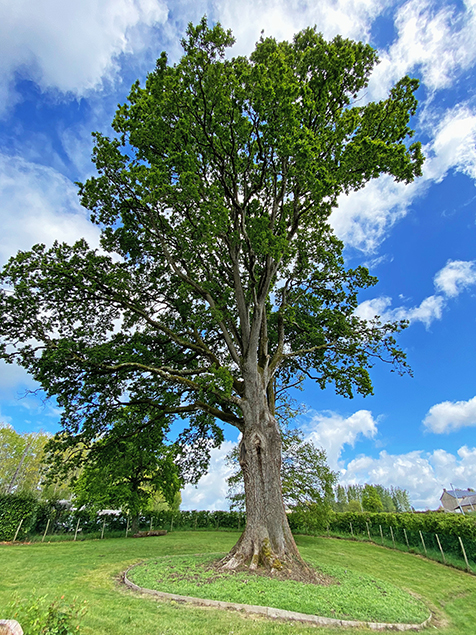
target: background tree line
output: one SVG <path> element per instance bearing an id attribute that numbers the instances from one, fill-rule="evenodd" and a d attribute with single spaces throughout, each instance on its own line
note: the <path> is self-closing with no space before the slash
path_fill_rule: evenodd
<path id="1" fill-rule="evenodd" d="M 164 495 L 164 483 L 170 483 L 170 479 L 164 477 L 163 470 L 173 471 L 174 454 L 170 449 L 166 455 L 159 441 L 147 427 L 147 434 L 126 436 L 132 422 L 126 417 L 108 436 L 104 436 L 89 446 L 75 444 L 72 453 L 60 452 L 52 437 L 44 432 L 19 434 L 10 426 L 3 424 L 0 428 L 0 494 L 32 494 L 42 501 L 68 500 L 77 507 L 83 507 L 93 514 L 102 509 L 120 509 L 136 518 L 141 514 L 154 513 L 165 510 L 178 510 L 181 502 L 178 471 L 175 486 Z M 292 409 L 282 419 L 283 462 L 281 475 L 284 500 L 289 510 L 314 510 L 325 523 L 330 511 L 408 512 L 412 509 L 408 491 L 398 486 L 385 487 L 379 484 L 355 484 L 345 486 L 337 483 L 339 475 L 329 468 L 325 451 L 305 439 L 300 431 L 288 427 L 290 417 L 298 412 Z M 228 462 L 236 468 L 228 480 L 230 509 L 244 511 L 243 477 L 239 466 L 237 446 L 228 457 Z"/>
<path id="2" fill-rule="evenodd" d="M 164 454 L 162 446 L 149 430 L 138 439 L 133 437 L 116 438 L 115 434 L 121 429 L 119 424 L 109 436 L 105 435 L 89 444 L 75 444 L 73 448 L 59 451 L 55 437 L 43 432 L 19 434 L 10 425 L 0 424 L 0 494 L 21 496 L 29 495 L 43 502 L 51 502 L 52 510 L 57 507 L 59 501 L 68 501 L 72 507 L 83 508 L 92 515 L 103 509 L 119 509 L 131 516 L 134 526 L 140 513 L 155 513 L 165 510 L 178 510 L 181 501 L 179 477 L 173 483 L 174 487 L 170 487 L 171 480 L 163 476 L 163 469 L 172 470 L 173 453 Z M 130 423 L 126 417 L 122 422 L 122 432 Z"/>
<path id="3" fill-rule="evenodd" d="M 333 505 L 334 510 L 338 512 L 355 511 L 359 511 L 399 513 L 404 512 L 408 512 L 412 510 L 408 490 L 395 486 L 385 487 L 379 484 L 354 484 L 345 486 L 339 484 L 335 489 L 335 501 Z"/>
<path id="4" fill-rule="evenodd" d="M 68 498 L 71 494 L 69 488 L 59 483 L 46 483 L 43 472 L 46 466 L 45 461 L 45 447 L 52 436 L 43 432 L 19 434 L 9 425 L 0 423 L 0 494 L 25 493 L 34 493 L 46 499 L 54 499 Z"/>

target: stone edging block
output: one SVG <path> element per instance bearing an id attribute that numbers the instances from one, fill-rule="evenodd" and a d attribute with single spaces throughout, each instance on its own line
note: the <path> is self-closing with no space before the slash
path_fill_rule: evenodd
<path id="1" fill-rule="evenodd" d="M 130 570 L 143 563 L 137 563 L 128 568 L 122 575 L 123 583 L 132 590 L 151 595 L 161 599 L 197 605 L 238 611 L 250 614 L 262 615 L 270 618 L 295 621 L 320 626 L 364 627 L 377 631 L 389 630 L 400 631 L 418 631 L 428 626 L 432 618 L 431 614 L 424 622 L 417 624 L 385 623 L 350 620 L 343 620 L 306 614 L 269 607 L 243 604 L 184 596 L 143 588 L 130 581 L 127 576 Z"/>
<path id="2" fill-rule="evenodd" d="M 15 620 L 0 620 L 0 635 L 23 635 L 23 631 L 19 623 Z"/>

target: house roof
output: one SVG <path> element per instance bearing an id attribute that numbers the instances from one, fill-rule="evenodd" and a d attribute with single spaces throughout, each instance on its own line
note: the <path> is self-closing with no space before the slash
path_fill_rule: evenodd
<path id="1" fill-rule="evenodd" d="M 471 489 L 464 490 L 458 489 L 452 490 L 444 490 L 443 494 L 446 493 L 456 499 L 457 497 L 461 502 L 465 499 L 471 498 L 473 504 L 476 499 L 476 491 Z"/>

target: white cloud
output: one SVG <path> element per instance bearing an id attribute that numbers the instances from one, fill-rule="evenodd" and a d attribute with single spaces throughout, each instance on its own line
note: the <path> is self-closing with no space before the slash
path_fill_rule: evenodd
<path id="1" fill-rule="evenodd" d="M 226 28 L 231 27 L 237 40 L 234 54 L 248 54 L 254 47 L 255 42 L 259 39 L 261 30 L 265 30 L 265 36 L 272 36 L 279 40 L 291 39 L 295 33 L 309 26 L 317 25 L 318 30 L 329 40 L 338 34 L 352 39 L 367 40 L 373 20 L 391 4 L 390 0 L 322 0 L 318 2 L 295 0 L 239 0 L 214 4 L 213 14 Z"/>
<path id="2" fill-rule="evenodd" d="M 338 236 L 347 244 L 368 253 L 373 253 L 396 222 L 406 215 L 413 201 L 424 194 L 433 183 L 441 182 L 451 170 L 462 172 L 476 181 L 476 110 L 468 104 L 459 104 L 445 111 L 435 110 L 431 97 L 424 108 L 419 110 L 417 127 L 428 134 L 431 140 L 423 149 L 426 159 L 423 168 L 423 175 L 410 185 L 393 182 L 392 178 L 386 175 L 369 183 L 361 190 L 340 197 L 330 220 Z M 398 36 L 387 52 L 380 53 L 381 61 L 372 74 L 369 86 L 362 95 L 359 103 L 386 98 L 392 85 L 405 74 L 419 71 L 430 92 L 451 86 L 460 71 L 469 67 L 476 58 L 476 3 L 467 1 L 464 11 L 456 12 L 455 7 L 443 6 L 437 10 L 434 2 L 422 0 L 410 0 L 398 10 L 395 20 Z"/>
<path id="3" fill-rule="evenodd" d="M 433 295 L 424 299 L 419 306 L 413 307 L 399 307 L 391 309 L 390 307 L 392 299 L 386 296 L 362 302 L 358 307 L 355 314 L 366 320 L 370 320 L 379 315 L 382 321 L 391 321 L 408 320 L 410 323 L 415 322 L 421 322 L 428 328 L 435 319 L 441 319 L 444 306 L 445 306 L 445 299 L 441 296 Z"/>
<path id="4" fill-rule="evenodd" d="M 431 407 L 426 416 L 423 423 L 431 431 L 437 433 L 444 433 L 458 430 L 464 427 L 472 427 L 476 426 L 476 397 L 466 401 L 459 401 L 455 402 L 445 401 L 437 404 Z"/>
<path id="5" fill-rule="evenodd" d="M 49 246 L 56 240 L 72 243 L 84 236 L 91 246 L 98 246 L 99 230 L 88 221 L 88 212 L 79 205 L 76 186 L 54 169 L 27 162 L 21 158 L 0 155 L 0 222 L 2 229 L 0 237 L 0 264 L 4 264 L 8 258 L 19 250 L 29 249 L 33 244 L 42 242 Z"/>
<path id="6" fill-rule="evenodd" d="M 435 294 L 424 299 L 417 307 L 401 307 L 391 308 L 392 299 L 387 296 L 383 296 L 362 302 L 357 308 L 355 313 L 363 319 L 370 320 L 378 316 L 384 321 L 405 320 L 411 322 L 421 322 L 428 328 L 435 319 L 441 319 L 443 311 L 447 304 L 447 299 L 457 297 L 465 289 L 476 284 L 476 270 L 474 261 L 450 261 L 434 276 L 434 284 L 436 289 L 441 295 Z"/>
<path id="7" fill-rule="evenodd" d="M 474 2 L 467 1 L 463 10 L 459 11 L 453 6 L 442 6 L 428 0 L 411 0 L 400 7 L 395 18 L 395 26 L 398 34 L 396 39 L 387 51 L 380 54 L 381 62 L 374 71 L 369 87 L 369 96 L 373 99 L 379 99 L 385 96 L 392 84 L 405 74 L 421 73 L 422 81 L 431 92 L 449 87 L 461 71 L 469 67 L 476 57 L 476 40 L 474 36 L 476 29 L 476 14 Z"/>
<path id="8" fill-rule="evenodd" d="M 391 309 L 392 298 L 386 296 L 363 301 L 356 309 L 355 314 L 362 319 L 369 320 L 379 317 L 382 322 L 402 320 L 417 321 L 422 321 L 428 327 L 435 317 L 440 318 L 443 299 L 436 296 L 432 296 L 426 299 L 417 307 L 410 308 L 400 307 Z M 441 302 L 435 302 L 438 298 Z"/>
<path id="9" fill-rule="evenodd" d="M 25 369 L 15 364 L 8 364 L 4 361 L 0 359 L 0 399 L 11 401 L 18 399 L 25 390 L 35 390 L 39 388 L 39 384 L 29 375 Z"/>
<path id="10" fill-rule="evenodd" d="M 369 321 L 379 316 L 384 321 L 390 320 L 391 311 L 389 308 L 392 302 L 391 298 L 387 296 L 383 296 L 365 301 L 359 304 L 355 312 L 356 315 L 361 318 Z"/>
<path id="11" fill-rule="evenodd" d="M 373 439 L 377 433 L 377 421 L 370 411 L 360 410 L 348 417 L 331 412 L 314 413 L 310 422 L 302 426 L 306 439 L 325 449 L 330 467 L 340 471 L 340 483 L 344 485 L 371 483 L 408 489 L 412 505 L 417 509 L 437 509 L 443 487 L 449 488 L 451 482 L 457 487 L 476 487 L 476 449 L 463 445 L 455 455 L 442 449 L 426 452 L 419 450 L 397 455 L 393 455 L 383 451 L 376 457 L 360 455 L 344 464 L 340 457 L 346 444 L 353 448 L 363 438 Z M 233 470 L 225 464 L 225 457 L 236 444 L 227 440 L 221 447 L 212 451 L 209 473 L 200 479 L 197 487 L 187 485 L 182 493 L 182 509 L 207 509 L 211 510 L 228 509 L 226 480 Z M 476 412 L 476 397 L 473 401 Z"/>
<path id="12" fill-rule="evenodd" d="M 444 487 L 449 488 L 452 482 L 454 486 L 463 488 L 474 487 L 476 482 L 476 448 L 470 448 L 463 446 L 458 451 L 456 456 L 442 449 L 438 449 L 431 453 L 426 453 L 422 451 L 414 451 L 399 455 L 391 455 L 384 451 L 376 458 L 365 456 L 360 456 L 349 462 L 340 479 L 341 484 L 369 483 L 380 484 L 387 487 L 394 486 L 400 487 L 409 491 L 411 503 L 417 509 L 435 509 L 439 507 L 441 494 Z"/>
<path id="13" fill-rule="evenodd" d="M 360 410 L 346 418 L 334 412 L 314 413 L 310 422 L 304 426 L 306 434 L 306 440 L 312 441 L 317 447 L 321 447 L 326 451 L 328 462 L 332 469 L 337 469 L 340 464 L 340 457 L 345 445 L 350 445 L 352 448 L 361 437 L 372 438 L 377 434 L 377 427 L 376 422 L 373 418 L 371 412 L 366 410 Z"/>
<path id="14" fill-rule="evenodd" d="M 211 451 L 211 458 L 208 473 L 201 478 L 196 486 L 187 484 L 182 492 L 182 498 L 181 509 L 186 510 L 225 510 L 229 508 L 229 503 L 226 497 L 228 490 L 226 480 L 231 474 L 233 469 L 227 465 L 225 459 L 226 455 L 230 453 L 236 443 L 229 441 L 225 441 L 220 448 L 216 448 Z"/>
<path id="15" fill-rule="evenodd" d="M 73 0 L 44 0 L 40 3 L 27 0 L 17 0 L 13 3 L 0 3 L 0 92 L 2 104 L 11 105 L 15 98 L 12 90 L 15 73 L 36 81 L 43 90 L 54 89 L 77 96 L 83 95 L 89 90 L 99 87 L 104 79 L 111 79 L 117 69 L 117 58 L 120 54 L 135 52 L 141 48 L 141 38 L 138 33 L 141 29 L 165 22 L 168 12 L 164 3 L 159 0 Z"/>
<path id="16" fill-rule="evenodd" d="M 464 289 L 476 284 L 476 265 L 475 261 L 448 261 L 447 265 L 436 274 L 434 280 L 436 289 L 441 292 L 450 297 L 455 297 L 461 293 Z"/>
<path id="17" fill-rule="evenodd" d="M 333 210 L 330 219 L 330 223 L 338 236 L 347 244 L 368 253 L 373 253 L 385 237 L 393 225 L 407 214 L 408 208 L 412 201 L 423 189 L 423 184 L 420 179 L 409 185 L 395 182 L 391 176 L 383 175 L 377 179 L 370 182 L 362 189 L 348 195 L 343 194 L 337 199 L 338 207 Z"/>
<path id="18" fill-rule="evenodd" d="M 80 95 L 100 86 L 102 81 L 113 76 L 117 56 L 151 46 L 149 26 L 163 24 L 163 36 L 174 49 L 177 41 L 175 25 L 167 21 L 168 12 L 164 0 L 86 0 L 80 4 L 68 0 L 50 0 L 34 6 L 24 0 L 18 0 L 3 20 L 0 6 L 0 90 L 5 97 L 1 103 L 12 103 L 11 88 L 14 72 L 28 72 L 43 89 L 51 88 Z M 409 186 L 392 182 L 392 177 L 384 176 L 349 196 L 340 196 L 338 209 L 334 210 L 330 220 L 338 235 L 348 244 L 367 252 L 374 252 L 393 225 L 407 213 L 412 201 L 424 192 L 431 182 L 441 180 L 452 167 L 476 179 L 476 153 L 474 141 L 476 118 L 469 107 L 460 106 L 431 121 L 431 133 L 436 130 L 434 143 L 425 148 L 428 159 L 424 167 L 425 176 Z M 389 0 L 328 0 L 318 3 L 277 0 L 245 1 L 214 4 L 203 0 L 197 3 L 178 2 L 173 9 L 181 21 L 196 21 L 205 13 L 233 28 L 237 41 L 235 53 L 250 53 L 263 27 L 266 34 L 289 39 L 298 30 L 315 23 L 328 39 L 339 33 L 347 37 L 367 40 L 374 19 L 394 3 Z M 387 93 L 391 84 L 403 74 L 420 64 L 430 78 L 443 68 L 464 67 L 473 59 L 476 40 L 470 36 L 472 23 L 476 23 L 474 8 L 467 3 L 466 13 L 460 13 L 456 23 L 450 9 L 432 10 L 430 4 L 411 0 L 397 12 L 398 39 L 378 67 L 372 84 Z M 75 130 L 64 131 L 62 137 L 66 150 L 82 173 L 88 173 L 91 143 L 88 134 Z M 443 55 L 441 46 L 453 52 Z M 370 88 L 369 98 L 383 96 L 372 93 Z"/>
<path id="19" fill-rule="evenodd" d="M 431 184 L 441 182 L 451 170 L 462 172 L 476 181 L 476 112 L 467 105 L 459 105 L 442 113 L 427 110 L 424 114 L 424 130 L 433 138 L 423 149 L 426 160 L 423 166 L 423 175 L 410 184 L 396 183 L 390 175 L 384 175 L 368 183 L 363 189 L 338 197 L 338 207 L 331 213 L 330 222 L 339 237 L 347 244 L 367 253 L 373 253 L 386 237 L 393 225 L 405 216 L 416 198 L 425 194 Z"/>
<path id="20" fill-rule="evenodd" d="M 397 320 L 404 319 L 414 322 L 420 321 L 428 328 L 434 319 L 441 319 L 443 308 L 445 305 L 445 299 L 435 294 L 424 299 L 419 306 L 407 309 L 403 307 L 393 310 Z"/>
<path id="21" fill-rule="evenodd" d="M 451 169 L 461 172 L 476 180 L 476 112 L 466 104 L 461 104 L 449 109 L 443 114 L 434 112 L 425 114 L 424 126 L 433 136 L 433 141 L 423 150 L 428 157 L 423 168 L 423 179 L 439 182 L 444 178 Z"/>

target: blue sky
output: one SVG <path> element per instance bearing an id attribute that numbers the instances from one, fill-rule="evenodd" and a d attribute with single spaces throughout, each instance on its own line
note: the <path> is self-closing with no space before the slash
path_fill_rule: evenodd
<path id="1" fill-rule="evenodd" d="M 373 368 L 375 396 L 348 401 L 309 383 L 295 397 L 309 409 L 298 421 L 309 438 L 326 449 L 331 466 L 340 471 L 342 484 L 371 482 L 408 488 L 415 508 L 436 508 L 442 487 L 476 487 L 476 340 L 475 335 L 476 281 L 476 0 L 319 0 L 230 0 L 226 2 L 137 0 L 16 0 L 15 5 L 0 4 L 0 265 L 18 251 L 38 242 L 52 243 L 56 239 L 71 242 L 83 236 L 95 247 L 99 235 L 78 203 L 74 182 L 92 175 L 90 133 L 96 129 L 107 133 L 117 104 L 124 101 L 135 78 L 143 80 L 163 49 L 176 61 L 180 54 L 180 40 L 189 21 L 197 23 L 203 14 L 233 30 L 237 40 L 233 54 L 249 54 L 261 32 L 286 40 L 299 30 L 314 23 L 326 38 L 339 34 L 373 44 L 381 57 L 362 100 L 381 99 L 401 76 L 407 73 L 420 79 L 419 110 L 412 124 L 427 156 L 422 177 L 408 187 L 382 177 L 359 192 L 341 198 L 331 220 L 337 234 L 345 241 L 348 265 L 367 264 L 380 282 L 361 297 L 360 315 L 410 319 L 410 327 L 399 337 L 415 375 L 400 377 L 383 365 Z M 13 425 L 19 432 L 58 429 L 58 413 L 53 404 L 43 403 L 38 396 L 19 397 L 36 387 L 20 368 L 0 365 L 0 421 Z M 236 440 L 234 430 L 226 430 L 227 442 L 213 456 L 210 471 L 197 488 L 187 487 L 183 496 L 183 508 L 225 508 L 227 468 L 222 458 Z"/>

